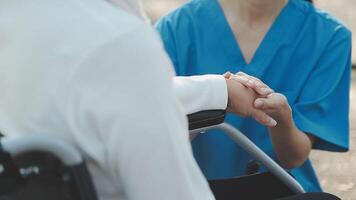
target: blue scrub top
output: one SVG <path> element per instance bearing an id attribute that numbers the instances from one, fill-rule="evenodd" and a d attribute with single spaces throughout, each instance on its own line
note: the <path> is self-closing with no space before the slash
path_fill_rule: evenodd
<path id="1" fill-rule="evenodd" d="M 236 72 L 241 71 L 259 78 L 276 91 L 286 96 L 293 110 L 293 116 L 296 124 L 299 129 L 316 137 L 315 149 L 331 151 L 347 151 L 349 146 L 349 98 L 351 63 L 351 32 L 337 20 L 330 15 L 315 8 L 310 4 L 302 0 L 290 0 L 275 21 L 257 50 L 250 63 L 246 63 L 218 1 L 214 0 L 194 0 L 162 18 L 156 26 L 160 33 L 168 53 L 175 67 L 177 75 L 222 74 L 227 71 Z M 212 131 L 201 136 L 193 141 L 193 148 L 195 157 L 204 174 L 208 179 L 233 177 L 243 175 L 246 169 L 247 163 L 253 159 L 226 136 L 216 131 Z M 267 128 L 248 118 L 242 118 L 229 114 L 226 121 L 232 124 L 243 132 L 267 154 L 276 159 Z M 310 161 L 308 160 L 301 166 L 290 171 L 307 191 L 322 191 Z"/>

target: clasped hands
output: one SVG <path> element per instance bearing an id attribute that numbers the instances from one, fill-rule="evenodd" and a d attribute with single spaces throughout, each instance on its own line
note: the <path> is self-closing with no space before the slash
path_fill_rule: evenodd
<path id="1" fill-rule="evenodd" d="M 228 72 L 224 74 L 227 83 L 228 93 L 228 111 L 233 112 L 240 116 L 245 117 L 251 117 L 263 125 L 267 126 L 271 128 L 284 123 L 289 122 L 292 117 L 292 112 L 291 108 L 288 103 L 287 99 L 284 95 L 279 93 L 275 93 L 270 87 L 265 84 L 260 80 L 254 77 L 241 72 L 234 74 Z"/>

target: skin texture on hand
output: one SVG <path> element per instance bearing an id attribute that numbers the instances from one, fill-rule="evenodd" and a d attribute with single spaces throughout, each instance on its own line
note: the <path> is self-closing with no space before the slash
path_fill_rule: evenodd
<path id="1" fill-rule="evenodd" d="M 291 116 L 292 110 L 288 103 L 287 99 L 284 95 L 279 93 L 275 93 L 272 89 L 257 78 L 253 77 L 241 72 L 240 72 L 235 75 L 228 73 L 224 75 L 225 77 L 238 82 L 244 85 L 244 86 L 253 90 L 259 95 L 254 101 L 254 107 L 264 112 L 277 121 L 277 123 L 281 123 L 288 120 Z"/>
<path id="2" fill-rule="evenodd" d="M 275 120 L 269 116 L 264 112 L 254 107 L 254 101 L 259 97 L 257 93 L 252 89 L 246 87 L 237 81 L 230 79 L 226 79 L 228 90 L 228 111 L 233 112 L 240 116 L 245 117 L 252 117 L 262 124 L 270 127 L 274 127 L 277 124 Z"/>
<path id="3" fill-rule="evenodd" d="M 253 104 L 255 108 L 265 113 L 277 121 L 277 125 L 269 128 L 270 135 L 275 152 L 282 166 L 288 169 L 294 168 L 301 165 L 307 160 L 315 140 L 313 136 L 307 134 L 299 130 L 296 126 L 293 120 L 291 108 L 286 97 L 282 94 L 278 93 L 274 93 L 272 89 L 270 88 L 260 80 L 256 78 L 240 72 L 235 75 L 227 72 L 224 76 L 229 79 L 238 82 L 259 94 L 260 96 L 255 99 Z"/>
<path id="4" fill-rule="evenodd" d="M 266 97 L 268 95 L 273 93 L 274 92 L 270 87 L 265 84 L 260 80 L 259 79 L 252 76 L 250 76 L 242 72 L 238 72 L 237 74 L 233 74 L 229 72 L 228 72 L 224 74 L 224 77 L 227 79 L 231 79 L 239 82 L 245 86 L 252 89 L 258 94 L 262 97 Z"/>
<path id="5" fill-rule="evenodd" d="M 254 103 L 254 106 L 259 109 L 263 110 L 267 113 L 272 117 L 278 121 L 276 122 L 283 123 L 288 122 L 291 118 L 292 114 L 292 110 L 289 104 L 287 99 L 283 94 L 277 93 L 271 93 L 273 94 L 269 94 L 266 98 L 257 98 Z"/>

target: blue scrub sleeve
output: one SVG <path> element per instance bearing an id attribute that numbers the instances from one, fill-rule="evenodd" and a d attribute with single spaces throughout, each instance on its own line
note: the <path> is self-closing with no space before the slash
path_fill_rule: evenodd
<path id="1" fill-rule="evenodd" d="M 351 70 L 351 33 L 346 28 L 342 27 L 337 30 L 318 62 L 315 68 L 306 82 L 301 94 L 298 98 L 297 102 L 293 108 L 293 117 L 298 128 L 303 131 L 316 137 L 314 148 L 322 150 L 343 152 L 348 150 L 349 146 L 349 101 Z"/>

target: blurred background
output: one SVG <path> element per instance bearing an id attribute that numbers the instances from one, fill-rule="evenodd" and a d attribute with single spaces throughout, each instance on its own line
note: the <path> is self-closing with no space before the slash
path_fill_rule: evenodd
<path id="1" fill-rule="evenodd" d="M 356 149 L 354 148 L 356 144 L 356 71 L 354 68 L 352 79 L 351 100 L 351 104 L 350 120 L 351 130 L 350 134 L 351 140 L 351 150 L 347 153 L 333 153 L 317 151 L 313 151 L 311 157 L 316 167 L 316 170 L 319 175 L 320 181 L 325 191 L 338 195 L 344 200 L 356 200 Z M 336 0 L 332 1 L 328 0 L 314 0 L 316 5 L 316 6 L 333 14 L 343 21 L 356 34 L 356 0 Z M 176 8 L 186 2 L 188 0 L 143 0 L 144 7 L 153 24 L 163 15 Z M 356 50 L 353 53 L 353 65 L 356 66 Z M 356 40 L 353 40 L 353 47 L 356 48 Z"/>

